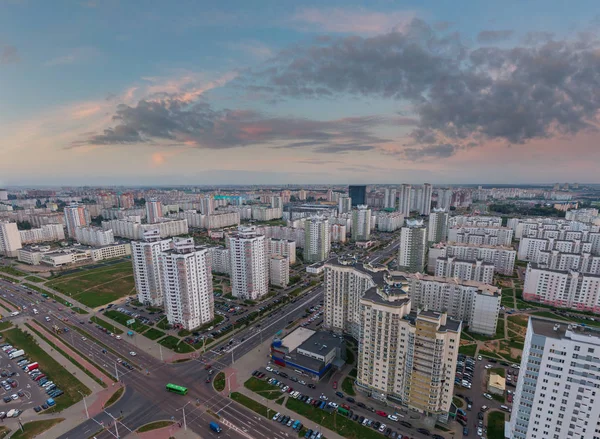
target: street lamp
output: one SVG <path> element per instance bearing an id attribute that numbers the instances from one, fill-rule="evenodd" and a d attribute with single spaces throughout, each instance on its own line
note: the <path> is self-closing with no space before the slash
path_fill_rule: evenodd
<path id="1" fill-rule="evenodd" d="M 83 401 L 86 414 L 88 420 L 90 418 L 86 402 L 85 397 L 85 396 L 81 391 L 77 390 L 82 396 Z"/>
<path id="2" fill-rule="evenodd" d="M 188 401 L 184 406 L 179 409 L 175 410 L 177 411 L 181 410 L 183 414 L 184 431 L 185 430 L 187 430 L 187 426 L 185 414 L 185 407 L 193 401 Z"/>

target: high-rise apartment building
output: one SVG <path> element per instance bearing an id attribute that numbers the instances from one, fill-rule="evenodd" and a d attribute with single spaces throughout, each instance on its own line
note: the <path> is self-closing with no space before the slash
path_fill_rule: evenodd
<path id="1" fill-rule="evenodd" d="M 494 264 L 495 272 L 512 277 L 517 251 L 510 247 L 482 245 L 448 243 L 444 245 L 440 244 L 432 246 L 429 250 L 428 268 L 428 272 L 435 273 L 436 261 L 437 257 L 454 257 L 458 259 L 470 261 L 480 260 Z"/>
<path id="2" fill-rule="evenodd" d="M 74 239 L 76 235 L 76 229 L 79 227 L 84 227 L 89 225 L 90 221 L 89 214 L 86 209 L 84 205 L 71 204 L 71 205 L 64 208 L 65 221 L 69 237 Z"/>
<path id="3" fill-rule="evenodd" d="M 280 239 L 270 238 L 266 238 L 267 254 L 270 255 L 277 255 L 284 256 L 288 258 L 289 265 L 292 265 L 296 263 L 296 245 L 295 241 Z"/>
<path id="4" fill-rule="evenodd" d="M 447 240 L 448 228 L 448 220 L 449 216 L 448 212 L 442 209 L 433 209 L 429 216 L 428 231 L 428 243 L 437 243 L 442 242 Z"/>
<path id="5" fill-rule="evenodd" d="M 255 300 L 260 298 L 268 293 L 269 272 L 267 255 L 266 240 L 265 235 L 258 235 L 255 229 L 250 227 L 240 227 L 236 233 L 228 236 L 228 240 L 230 253 L 230 263 L 232 295 L 239 298 L 244 299 Z"/>
<path id="6" fill-rule="evenodd" d="M 352 211 L 352 239 L 355 241 L 368 241 L 370 237 L 371 227 L 371 210 L 365 205 L 360 205 Z"/>
<path id="7" fill-rule="evenodd" d="M 400 212 L 397 211 L 393 212 L 378 211 L 376 218 L 377 226 L 378 230 L 386 232 L 392 232 L 397 230 L 401 228 L 404 224 L 404 215 Z"/>
<path id="8" fill-rule="evenodd" d="M 348 197 L 340 197 L 338 201 L 338 214 L 341 214 L 351 212 L 352 208 L 352 200 Z"/>
<path id="9" fill-rule="evenodd" d="M 598 390 L 600 386 L 600 376 L 597 371 L 600 360 L 600 332 L 587 326 L 582 326 L 562 321 L 556 321 L 530 317 L 527 329 L 509 426 L 509 438 L 514 439 L 597 439 L 599 435 L 600 404 L 598 404 Z"/>
<path id="10" fill-rule="evenodd" d="M 305 232 L 305 239 L 303 256 L 304 262 L 311 263 L 319 262 L 327 259 L 330 251 L 330 233 L 329 220 L 322 216 L 313 216 L 306 219 L 304 228 Z"/>
<path id="11" fill-rule="evenodd" d="M 159 222 L 159 218 L 163 217 L 162 210 L 162 206 L 161 202 L 155 199 L 152 199 L 146 202 L 146 210 L 147 220 L 148 224 L 154 224 Z"/>
<path id="12" fill-rule="evenodd" d="M 286 287 L 289 283 L 289 261 L 287 257 L 279 255 L 273 254 L 269 256 L 269 279 L 271 284 L 277 286 L 282 287 Z"/>
<path id="13" fill-rule="evenodd" d="M 213 198 L 209 196 L 210 197 L 205 197 L 200 199 L 200 212 L 204 215 L 210 215 L 214 213 L 215 208 L 214 204 L 214 200 Z"/>
<path id="14" fill-rule="evenodd" d="M 352 207 L 355 207 L 359 205 L 363 205 L 367 204 L 367 199 L 366 186 L 362 185 L 349 185 L 349 196 L 351 200 Z"/>
<path id="15" fill-rule="evenodd" d="M 164 296 L 161 281 L 161 254 L 171 248 L 172 239 L 161 239 L 158 229 L 146 232 L 144 241 L 132 241 L 131 246 L 133 269 L 138 301 L 153 306 L 163 306 L 164 302 Z"/>
<path id="16" fill-rule="evenodd" d="M 420 201 L 419 202 L 419 213 L 422 215 L 429 215 L 431 211 L 432 188 L 432 184 L 425 183 L 422 188 Z"/>
<path id="17" fill-rule="evenodd" d="M 94 246 L 105 246 L 110 245 L 114 243 L 114 237 L 112 229 L 106 230 L 101 229 L 103 228 L 93 227 L 79 227 L 75 229 L 75 238 L 80 244 Z"/>
<path id="18" fill-rule="evenodd" d="M 449 319 L 446 314 L 429 311 L 411 312 L 410 300 L 401 292 L 397 296 L 391 288 L 384 292 L 374 287 L 367 291 L 360 301 L 360 328 L 357 388 L 374 398 L 383 401 L 391 400 L 421 413 L 439 418 L 447 418 L 452 399 L 454 382 L 461 331 L 461 322 Z"/>
<path id="19" fill-rule="evenodd" d="M 426 260 L 427 240 L 427 230 L 422 221 L 412 220 L 406 220 L 407 226 L 402 228 L 400 242 L 398 257 L 398 266 L 400 270 L 411 272 L 423 272 L 425 267 Z"/>
<path id="20" fill-rule="evenodd" d="M 283 209 L 283 201 L 282 197 L 278 196 L 271 196 L 270 203 L 270 204 L 272 208 L 276 208 Z"/>
<path id="21" fill-rule="evenodd" d="M 206 248 L 196 248 L 193 238 L 174 238 L 173 248 L 161 253 L 161 270 L 165 307 L 168 323 L 176 327 L 180 327 L 187 330 L 192 330 L 214 319 L 214 304 L 212 278 L 210 262 L 210 256 Z"/>
<path id="22" fill-rule="evenodd" d="M 402 184 L 398 197 L 399 200 L 398 209 L 407 219 L 410 215 L 411 207 L 411 198 L 412 190 L 411 185 L 406 184 Z"/>
<path id="23" fill-rule="evenodd" d="M 65 240 L 64 226 L 61 224 L 44 224 L 39 228 L 34 228 L 27 230 L 23 230 L 19 231 L 22 244 L 27 244 Z"/>
<path id="24" fill-rule="evenodd" d="M 397 192 L 395 188 L 386 188 L 384 194 L 384 206 L 385 208 L 394 209 L 396 208 L 396 204 Z"/>
<path id="25" fill-rule="evenodd" d="M 514 233 L 511 228 L 503 227 L 477 227 L 460 226 L 456 227 L 450 227 L 448 231 L 448 241 L 479 245 L 494 245 L 509 246 L 511 245 Z"/>
<path id="26" fill-rule="evenodd" d="M 121 208 L 128 209 L 133 208 L 135 203 L 134 201 L 134 197 L 132 193 L 123 193 L 119 195 L 119 205 Z"/>
<path id="27" fill-rule="evenodd" d="M 18 228 L 16 223 L 10 222 L 0 221 L 0 254 L 9 257 L 18 257 L 18 250 L 22 248 L 21 238 L 19 233 Z"/>
<path id="28" fill-rule="evenodd" d="M 494 264 L 480 260 L 463 260 L 452 257 L 440 257 L 436 259 L 435 276 L 461 279 L 462 280 L 475 281 L 491 285 L 493 283 L 494 269 Z"/>

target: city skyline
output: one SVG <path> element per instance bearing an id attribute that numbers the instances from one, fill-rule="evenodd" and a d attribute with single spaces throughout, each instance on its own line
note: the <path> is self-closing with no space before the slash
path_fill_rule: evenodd
<path id="1" fill-rule="evenodd" d="M 441 1 L 407 1 L 400 7 L 388 1 L 306 1 L 292 7 L 275 1 L 189 4 L 120 1 L 58 3 L 3 2 L 0 23 L 0 81 L 11 85 L 0 92 L 0 185 L 93 185 L 108 182 L 125 185 L 361 183 L 428 182 L 433 184 L 504 183 L 537 184 L 564 181 L 595 182 L 598 151 L 597 113 L 600 109 L 598 20 L 594 1 L 580 1 L 575 9 L 556 1 L 546 2 L 543 11 L 533 4 L 465 1 L 460 11 Z"/>

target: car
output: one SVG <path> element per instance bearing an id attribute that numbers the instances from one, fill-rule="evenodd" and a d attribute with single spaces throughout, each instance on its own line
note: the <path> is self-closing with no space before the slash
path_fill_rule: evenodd
<path id="1" fill-rule="evenodd" d="M 379 432 L 384 432 L 387 427 L 386 424 L 381 424 L 378 429 Z"/>
<path id="2" fill-rule="evenodd" d="M 16 400 L 20 397 L 16 394 L 12 394 L 11 396 L 12 400 Z"/>
<path id="3" fill-rule="evenodd" d="M 37 414 L 38 413 L 41 411 L 41 407 L 40 406 L 36 406 L 35 408 L 34 406 L 34 410 Z M 5 412 L 0 412 L 0 419 L 5 417 L 6 416 Z"/>
<path id="4" fill-rule="evenodd" d="M 81 337 L 82 342 L 83 341 L 87 341 L 87 338 L 85 337 Z"/>
<path id="5" fill-rule="evenodd" d="M 469 431 L 467 427 L 465 426 L 464 425 L 463 432 L 463 436 L 468 436 Z"/>
<path id="6" fill-rule="evenodd" d="M 281 415 L 278 411 L 272 418 L 273 421 L 276 421 Z"/>
<path id="7" fill-rule="evenodd" d="M 388 415 L 388 419 L 394 421 L 398 421 L 398 417 L 394 415 L 390 415 L 392 414 Z"/>
<path id="8" fill-rule="evenodd" d="M 312 388 L 310 389 L 315 389 L 316 387 L 317 386 L 311 383 L 309 383 L 308 385 L 307 383 L 307 387 Z"/>
<path id="9" fill-rule="evenodd" d="M 324 401 L 327 401 L 328 399 L 328 397 L 323 394 L 319 396 L 319 398 Z"/>
<path id="10" fill-rule="evenodd" d="M 493 367 L 491 366 L 493 365 L 489 364 L 485 366 L 485 369 L 490 369 Z"/>
<path id="11" fill-rule="evenodd" d="M 483 395 L 486 399 L 491 400 L 494 398 L 488 393 L 484 393 Z"/>
<path id="12" fill-rule="evenodd" d="M 212 378 L 208 377 L 205 379 L 205 383 L 211 383 L 211 379 Z"/>
<path id="13" fill-rule="evenodd" d="M 136 356 L 137 355 L 136 352 L 132 351 L 131 351 L 128 353 L 132 356 Z"/>
<path id="14" fill-rule="evenodd" d="M 287 427 L 291 427 L 291 425 L 296 421 L 293 419 L 289 419 L 286 425 Z"/>
<path id="15" fill-rule="evenodd" d="M 273 369 L 269 366 L 267 366 L 266 369 L 268 372 L 273 372 Z"/>
<path id="16" fill-rule="evenodd" d="M 424 428 L 418 428 L 417 431 L 422 434 L 426 436 L 430 436 L 430 431 Z"/>
<path id="17" fill-rule="evenodd" d="M 483 432 L 482 428 L 479 427 L 477 430 L 478 437 L 479 436 L 481 437 L 483 434 Z"/>
<path id="18" fill-rule="evenodd" d="M 12 401 L 12 398 L 8 396 L 7 396 L 3 398 L 4 402 L 7 403 Z"/>
<path id="19" fill-rule="evenodd" d="M 399 424 L 402 425 L 407 428 L 412 428 L 412 424 L 406 421 L 399 421 Z"/>
<path id="20" fill-rule="evenodd" d="M 445 439 L 444 437 L 438 434 L 433 434 L 432 437 L 432 439 Z"/>
<path id="21" fill-rule="evenodd" d="M 333 384 L 333 389 L 337 389 L 338 386 L 337 381 L 334 381 Z"/>
<path id="22" fill-rule="evenodd" d="M 344 394 L 343 393 L 338 391 L 339 392 L 337 392 L 334 394 L 340 398 L 344 398 Z"/>
<path id="23" fill-rule="evenodd" d="M 387 417 L 387 413 L 383 411 L 379 410 L 378 411 L 377 409 L 376 414 L 383 417 Z"/>
<path id="24" fill-rule="evenodd" d="M 347 397 L 346 400 L 351 403 L 355 403 L 355 399 L 351 397 Z"/>
<path id="25" fill-rule="evenodd" d="M 19 397 L 24 397 L 25 395 L 23 391 L 21 390 L 20 389 L 17 393 Z"/>

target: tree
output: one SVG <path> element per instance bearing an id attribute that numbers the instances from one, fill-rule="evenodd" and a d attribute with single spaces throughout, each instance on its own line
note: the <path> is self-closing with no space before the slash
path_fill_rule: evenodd
<path id="1" fill-rule="evenodd" d="M 104 221 L 104 217 L 102 215 L 99 215 L 91 220 L 92 224 L 99 226 L 101 226 L 102 221 Z"/>
<path id="2" fill-rule="evenodd" d="M 145 198 L 141 198 L 137 199 L 138 198 L 134 199 L 134 205 L 141 206 L 145 205 L 146 203 L 146 202 Z"/>
<path id="3" fill-rule="evenodd" d="M 28 221 L 17 221 L 17 226 L 19 230 L 31 230 L 32 228 L 32 226 L 30 222 Z"/>

